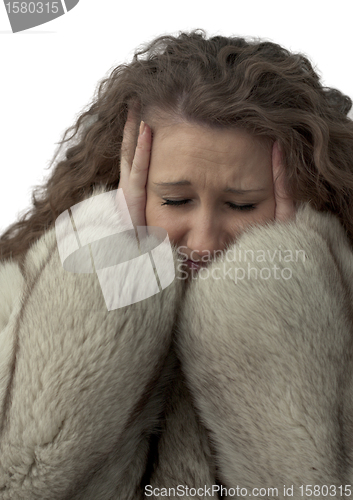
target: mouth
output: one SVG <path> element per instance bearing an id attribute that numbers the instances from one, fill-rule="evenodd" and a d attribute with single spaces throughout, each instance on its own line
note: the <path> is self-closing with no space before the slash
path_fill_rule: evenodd
<path id="1" fill-rule="evenodd" d="M 201 260 L 197 261 L 193 261 L 192 259 L 186 259 L 186 260 L 180 256 L 179 261 L 183 266 L 187 266 L 188 269 L 198 270 L 201 268 L 208 267 L 206 266 L 210 263 Z"/>
<path id="2" fill-rule="evenodd" d="M 188 260 L 186 261 L 188 266 L 189 266 L 189 268 L 198 270 L 200 267 L 204 267 L 201 263 L 190 260 Z"/>

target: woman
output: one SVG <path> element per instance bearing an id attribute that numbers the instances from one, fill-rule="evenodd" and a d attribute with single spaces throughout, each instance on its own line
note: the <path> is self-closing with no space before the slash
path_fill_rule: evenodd
<path id="1" fill-rule="evenodd" d="M 349 497 L 352 474 L 352 308 L 353 258 L 352 254 L 353 124 L 346 116 L 353 103 L 336 90 L 323 88 L 309 61 L 272 43 L 217 36 L 209 39 L 200 31 L 158 38 L 136 54 L 132 63 L 117 67 L 100 87 L 93 104 L 78 119 L 71 139 L 78 137 L 55 167 L 29 217 L 12 226 L 1 238 L 0 463 L 0 499 L 134 499 L 184 496 L 190 498 L 261 496 L 265 498 Z M 96 268 L 97 273 L 69 272 L 63 268 L 53 223 L 72 206 L 70 217 L 79 235 L 82 227 L 93 243 L 99 231 L 111 235 L 126 227 L 159 226 L 169 233 L 176 274 L 172 283 L 153 295 L 122 307 L 108 309 L 101 283 L 104 272 L 114 286 L 113 270 Z M 108 243 L 102 253 L 112 252 L 116 262 L 128 261 L 135 250 L 135 240 L 127 232 L 119 234 L 119 244 Z M 119 282 L 117 288 L 132 291 L 140 269 Z M 153 234 L 146 235 L 150 249 L 159 243 Z M 128 208 L 131 219 L 124 219 L 123 208 Z M 140 284 L 148 286 L 142 272 Z"/>

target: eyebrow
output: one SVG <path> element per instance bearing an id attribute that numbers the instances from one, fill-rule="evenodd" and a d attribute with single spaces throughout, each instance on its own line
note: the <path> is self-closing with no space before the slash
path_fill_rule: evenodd
<path id="1" fill-rule="evenodd" d="M 252 192 L 258 192 L 265 191 L 267 190 L 263 188 L 257 189 L 251 189 L 247 190 L 230 188 L 231 187 L 228 187 L 223 190 L 225 192 L 229 192 L 233 194 L 239 195 Z M 158 183 L 154 182 L 153 184 L 157 186 L 165 187 L 174 186 L 182 186 L 191 185 L 191 182 L 186 180 L 179 180 L 181 181 L 173 182 L 162 182 Z"/>

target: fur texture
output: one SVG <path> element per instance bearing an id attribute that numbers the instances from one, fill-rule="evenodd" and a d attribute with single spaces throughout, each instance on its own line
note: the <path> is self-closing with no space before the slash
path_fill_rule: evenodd
<path id="1" fill-rule="evenodd" d="M 147 299 L 116 310 L 107 311 L 97 274 L 73 274 L 62 269 L 54 229 L 47 232 L 28 252 L 22 268 L 9 260 L 0 266 L 0 500 L 135 500 L 179 497 L 164 494 L 161 488 L 210 488 L 218 482 L 225 488 L 278 488 L 278 494 L 268 493 L 261 498 L 284 498 L 283 485 L 294 486 L 292 498 L 302 498 L 300 485 L 346 485 L 352 483 L 353 424 L 352 345 L 353 255 L 339 221 L 331 215 L 319 214 L 307 205 L 301 206 L 295 221 L 249 228 L 229 250 L 243 250 L 234 261 L 217 259 L 206 271 L 186 283 L 176 265 L 176 278 L 170 286 Z M 109 224 L 115 209 L 108 197 L 95 215 L 94 227 Z M 132 256 L 134 241 L 125 235 L 116 252 L 122 261 Z M 183 498 L 222 498 L 199 491 Z M 81 204 L 79 216 L 86 220 L 86 204 Z M 338 491 L 329 498 L 343 498 Z M 224 498 L 236 498 L 230 491 Z M 92 196 L 105 191 L 100 187 Z M 155 488 L 156 495 L 145 494 Z"/>

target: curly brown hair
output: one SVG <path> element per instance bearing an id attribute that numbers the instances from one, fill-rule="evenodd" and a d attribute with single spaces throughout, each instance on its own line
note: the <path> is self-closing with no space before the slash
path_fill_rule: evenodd
<path id="1" fill-rule="evenodd" d="M 340 220 L 353 246 L 353 121 L 346 116 L 352 107 L 352 100 L 335 89 L 324 87 L 306 56 L 292 53 L 275 43 L 253 38 L 215 36 L 208 39 L 204 30 L 194 30 L 190 33 L 180 32 L 178 36 L 161 36 L 136 51 L 131 63 L 118 65 L 98 86 L 93 99 L 74 124 L 65 131 L 49 168 L 56 164 L 50 176 L 43 186 L 37 186 L 32 193 L 33 207 L 3 233 L 0 239 L 0 259 L 19 258 L 48 229 L 52 227 L 58 215 L 91 194 L 96 185 L 103 185 L 108 189 L 117 189 L 120 176 L 120 155 L 123 131 L 129 105 L 132 101 L 140 104 L 141 117 L 147 121 L 154 116 L 164 116 L 217 127 L 239 127 L 279 142 L 283 154 L 289 195 L 296 201 L 309 201 L 316 210 L 333 212 Z M 59 162 L 63 146 L 67 146 L 65 153 Z"/>

